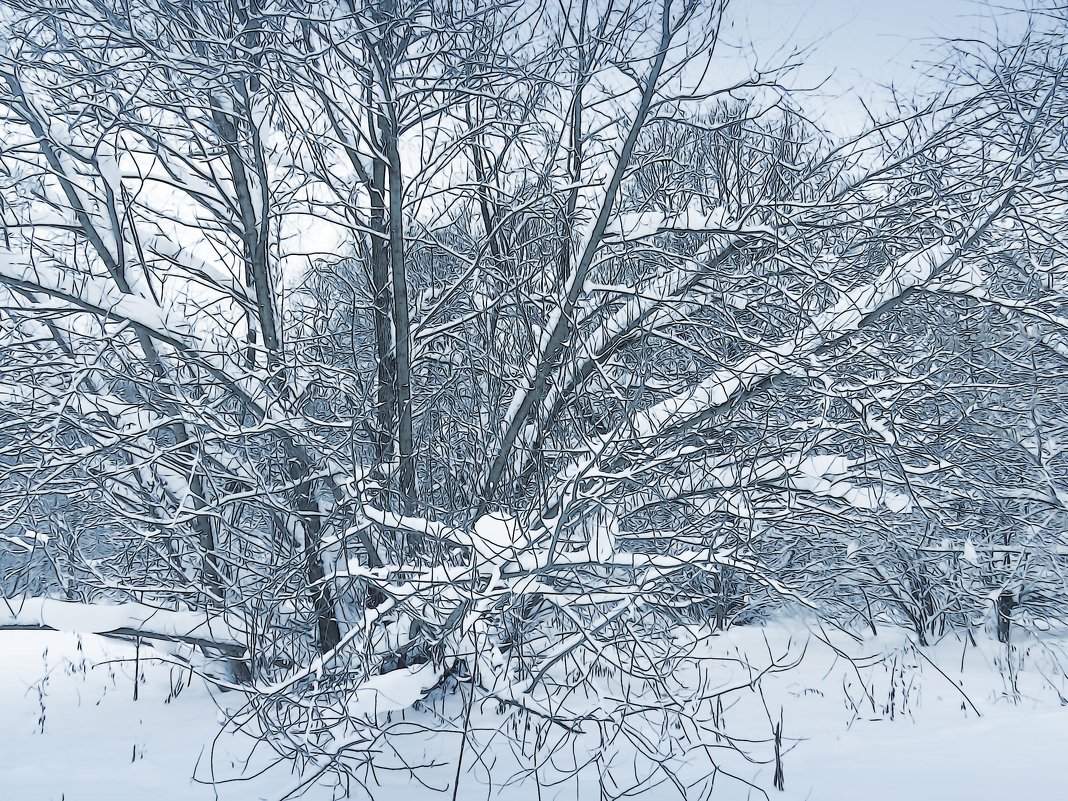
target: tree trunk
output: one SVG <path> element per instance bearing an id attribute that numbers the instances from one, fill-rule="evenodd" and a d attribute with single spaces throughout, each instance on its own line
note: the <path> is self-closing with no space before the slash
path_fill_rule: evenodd
<path id="1" fill-rule="evenodd" d="M 403 184 L 397 132 L 392 121 L 383 115 L 382 137 L 388 168 L 388 219 L 390 264 L 391 268 L 396 376 L 397 437 L 398 450 L 400 507 L 405 514 L 413 513 L 415 504 L 415 468 L 411 389 L 411 349 L 407 283 L 404 260 L 403 201 Z"/>
<path id="2" fill-rule="evenodd" d="M 998 641 L 1004 644 L 1010 644 L 1011 628 L 1011 621 L 1013 610 L 1015 606 L 1015 598 L 1013 592 L 1004 589 L 998 596 L 996 602 L 996 625 Z"/>

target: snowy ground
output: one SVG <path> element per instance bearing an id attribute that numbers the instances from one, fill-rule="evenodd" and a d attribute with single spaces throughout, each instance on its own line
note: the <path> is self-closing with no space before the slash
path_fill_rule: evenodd
<path id="1" fill-rule="evenodd" d="M 977 648 L 950 637 L 920 654 L 903 632 L 887 632 L 858 644 L 837 636 L 832 642 L 858 659 L 848 662 L 810 633 L 777 627 L 738 629 L 715 641 L 724 654 L 748 653 L 756 666 L 772 652 L 798 655 L 806 642 L 805 658 L 796 669 L 762 679 L 763 699 L 747 688 L 729 699 L 723 715 L 727 732 L 756 741 L 750 750 L 757 764 L 726 755 L 724 765 L 783 801 L 847 801 L 1064 799 L 1062 771 L 1068 740 L 1068 680 L 1056 663 L 1068 665 L 1060 637 L 1020 642 L 1011 655 L 995 642 L 980 639 Z M 242 773 L 251 740 L 233 732 L 219 735 L 224 706 L 238 702 L 237 694 L 214 694 L 183 669 L 137 657 L 133 647 L 95 636 L 0 631 L 0 730 L 5 735 L 0 764 L 0 797 L 14 801 L 248 801 L 279 798 L 296 780 L 280 765 L 251 781 L 209 784 Z M 412 801 L 453 796 L 421 788 L 403 774 L 382 773 L 374 798 Z M 455 735 L 439 735 L 417 747 L 443 764 L 434 781 L 438 791 L 450 788 L 459 742 Z M 459 797 L 467 800 L 536 798 L 535 787 L 486 788 L 476 771 L 464 771 Z M 773 790 L 768 733 L 783 709 L 785 792 Z M 542 789 L 541 799 L 598 799 L 600 790 L 588 774 L 578 788 L 574 780 Z M 739 782 L 723 781 L 714 799 L 763 798 Z M 669 783 L 643 794 L 646 801 L 680 797 Z M 331 787 L 315 787 L 305 797 L 317 801 L 338 797 Z M 248 764 L 250 773 L 269 766 L 269 754 L 257 752 Z M 883 660 L 862 658 L 877 653 L 891 654 Z M 368 797 L 354 789 L 352 798 Z"/>

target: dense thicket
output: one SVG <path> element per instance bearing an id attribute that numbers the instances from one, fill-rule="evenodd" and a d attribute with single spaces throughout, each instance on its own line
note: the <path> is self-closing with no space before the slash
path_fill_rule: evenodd
<path id="1" fill-rule="evenodd" d="M 8 625 L 55 625 L 55 607 L 23 605 L 31 595 L 93 605 L 144 604 L 121 628 L 227 655 L 277 749 L 327 761 L 368 756 L 382 721 L 352 706 L 364 686 L 398 670 L 420 676 L 417 698 L 459 686 L 547 729 L 612 719 L 606 698 L 654 719 L 644 698 L 683 693 L 696 706 L 714 697 L 685 679 L 695 634 L 803 606 L 844 627 L 904 621 L 921 640 L 1010 614 L 1018 623 L 1064 615 L 1068 468 L 1067 90 L 1064 13 L 1037 14 L 1023 40 L 946 61 L 942 92 L 857 138 L 838 142 L 807 119 L 774 70 L 749 71 L 724 42 L 725 4 L 678 0 L 553 4 L 378 0 L 348 3 L 277 0 L 7 0 L 0 5 L 0 283 L 0 562 Z"/>

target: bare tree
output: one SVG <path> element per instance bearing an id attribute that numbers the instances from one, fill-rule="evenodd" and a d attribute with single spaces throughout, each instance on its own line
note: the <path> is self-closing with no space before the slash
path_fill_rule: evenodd
<path id="1" fill-rule="evenodd" d="M 439 704 L 438 725 L 472 740 L 471 708 L 496 704 L 505 724 L 536 729 L 534 760 L 588 736 L 640 745 L 648 730 L 718 732 L 717 689 L 698 680 L 701 643 L 713 630 L 793 604 L 845 625 L 904 619 L 924 642 L 947 625 L 973 626 L 990 591 L 1047 612 L 1063 594 L 1064 396 L 1055 379 L 1064 362 L 1064 42 L 1038 33 L 950 72 L 945 94 L 841 143 L 810 123 L 770 70 L 719 84 L 727 4 L 676 0 L 533 3 L 72 0 L 58 7 L 21 0 L 3 5 L 0 281 L 5 285 L 1 499 L 6 547 L 26 568 L 3 588 L 12 610 L 0 625 L 48 626 L 49 602 L 124 603 L 120 631 L 185 641 L 237 661 L 252 715 L 279 750 L 310 763 L 308 775 L 355 769 L 403 731 L 364 699 L 384 682 L 403 682 L 405 699 Z M 716 775 L 715 756 L 674 736 L 679 750 L 647 754 L 651 772 L 692 788 Z M 150 631 L 145 607 L 163 610 Z"/>

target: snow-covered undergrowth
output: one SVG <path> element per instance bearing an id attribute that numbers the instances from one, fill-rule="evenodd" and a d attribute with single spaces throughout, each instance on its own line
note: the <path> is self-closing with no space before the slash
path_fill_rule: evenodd
<path id="1" fill-rule="evenodd" d="M 905 631 L 888 629 L 857 639 L 810 625 L 783 622 L 763 627 L 738 627 L 710 638 L 694 631 L 700 650 L 692 674 L 677 676 L 678 696 L 628 701 L 629 715 L 611 694 L 612 675 L 588 684 L 605 688 L 605 698 L 579 699 L 559 690 L 541 718 L 516 712 L 504 701 L 456 714 L 467 698 L 462 680 L 449 679 L 446 688 L 411 706 L 430 679 L 430 668 L 406 670 L 361 691 L 358 714 L 376 714 L 382 735 L 349 755 L 351 773 L 341 785 L 308 763 L 299 777 L 262 742 L 244 714 L 242 694 L 213 692 L 187 669 L 152 658 L 157 652 L 96 636 L 33 632 L 0 632 L 0 718 L 6 738 L 0 777 L 4 797 L 24 801 L 274 799 L 301 788 L 312 801 L 343 797 L 425 799 L 598 799 L 626 794 L 653 801 L 676 798 L 889 799 L 1060 798 L 1059 763 L 1068 734 L 1068 641 L 1054 631 L 1030 639 L 1017 632 L 1011 649 L 980 635 L 974 643 L 950 635 L 928 648 L 918 649 Z M 550 721 L 554 704 L 590 703 L 591 715 L 578 735 Z M 685 688 L 701 686 L 701 700 L 687 700 Z M 783 789 L 777 791 L 776 749 Z M 466 720 L 466 732 L 445 721 Z"/>

